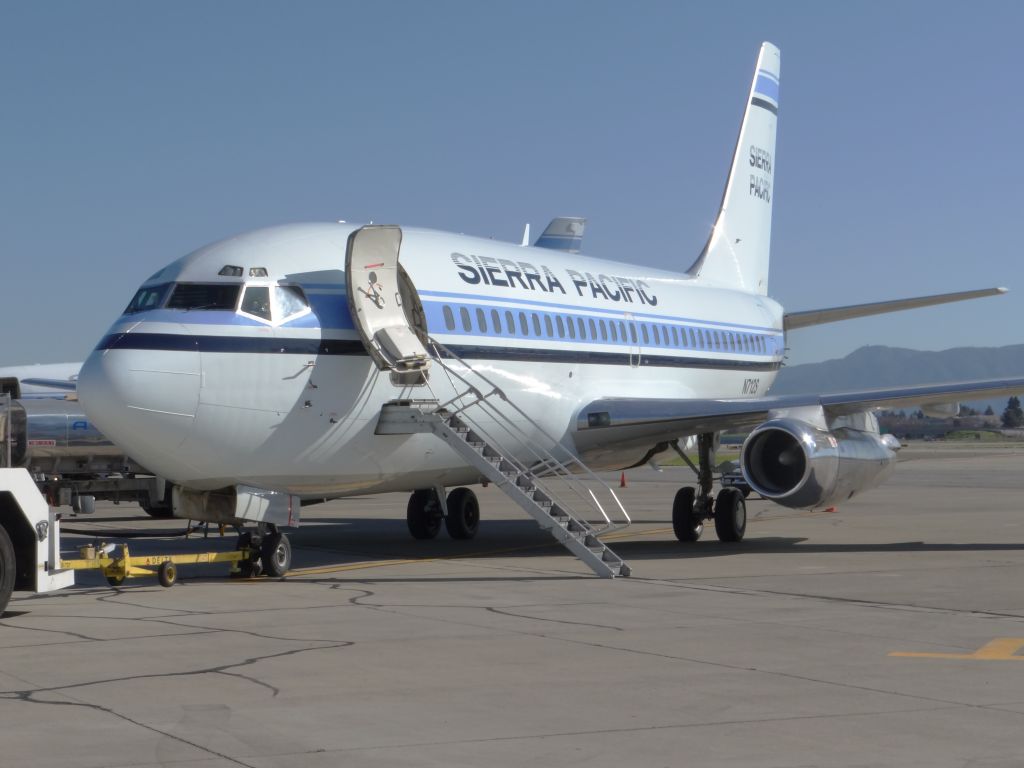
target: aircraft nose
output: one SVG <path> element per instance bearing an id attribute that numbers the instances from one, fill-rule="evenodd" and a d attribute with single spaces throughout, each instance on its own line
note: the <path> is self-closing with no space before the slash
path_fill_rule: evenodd
<path id="1" fill-rule="evenodd" d="M 199 353 L 187 338 L 178 339 L 177 349 L 143 349 L 145 338 L 141 334 L 108 337 L 87 359 L 80 373 L 77 386 L 80 400 L 91 421 L 131 457 L 154 472 L 164 463 L 163 459 L 181 445 L 192 430 L 199 401 L 200 367 Z"/>

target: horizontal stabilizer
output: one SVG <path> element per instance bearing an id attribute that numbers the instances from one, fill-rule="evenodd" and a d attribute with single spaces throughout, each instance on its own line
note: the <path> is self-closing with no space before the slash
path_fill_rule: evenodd
<path id="1" fill-rule="evenodd" d="M 993 288 L 935 295 L 913 298 L 806 311 L 786 313 L 784 317 L 784 327 L 786 331 L 861 317 L 972 299 L 1004 294 L 1009 289 L 999 287 Z"/>
<path id="2" fill-rule="evenodd" d="M 570 253 L 580 253 L 586 222 L 586 218 L 572 217 L 559 217 L 552 220 L 548 226 L 534 244 L 537 247 L 566 251 Z"/>

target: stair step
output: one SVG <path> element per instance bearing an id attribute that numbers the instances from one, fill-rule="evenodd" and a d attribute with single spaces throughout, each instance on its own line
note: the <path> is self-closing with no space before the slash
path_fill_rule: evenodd
<path id="1" fill-rule="evenodd" d="M 572 476 L 557 470 L 558 462 L 554 457 L 543 458 L 529 470 L 516 460 L 502 453 L 501 447 L 487 442 L 484 436 L 474 428 L 463 408 L 455 415 L 440 409 L 430 413 L 420 409 L 420 413 L 429 418 L 430 429 L 443 438 L 472 466 L 476 467 L 486 479 L 491 480 L 558 540 L 601 577 L 629 575 L 629 567 L 596 536 L 594 526 L 586 520 L 575 517 L 571 509 L 562 507 L 544 488 L 536 473 L 554 470 L 560 479 L 573 482 Z M 586 490 L 576 485 L 576 490 L 586 496 Z"/>

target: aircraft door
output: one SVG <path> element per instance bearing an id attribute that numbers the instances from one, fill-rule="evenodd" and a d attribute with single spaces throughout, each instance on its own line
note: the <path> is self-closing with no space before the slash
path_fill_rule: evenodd
<path id="1" fill-rule="evenodd" d="M 402 373 L 425 372 L 430 359 L 423 342 L 414 325 L 414 320 L 407 315 L 407 305 L 415 293 L 398 263 L 402 239 L 401 229 L 396 226 L 369 225 L 354 231 L 348 241 L 345 266 L 348 304 L 354 323 L 369 354 L 380 370 L 390 370 Z"/>

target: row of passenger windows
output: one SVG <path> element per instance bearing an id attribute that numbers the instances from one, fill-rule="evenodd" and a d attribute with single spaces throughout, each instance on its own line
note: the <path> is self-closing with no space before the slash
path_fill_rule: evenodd
<path id="1" fill-rule="evenodd" d="M 123 314 L 131 314 L 163 307 L 170 309 L 239 311 L 269 321 L 282 321 L 305 312 L 310 307 L 301 287 L 289 285 L 248 285 L 225 283 L 206 284 L 200 283 L 167 283 L 160 285 L 140 288 Z"/>
<path id="2" fill-rule="evenodd" d="M 640 322 L 557 314 L 490 309 L 462 306 L 455 308 L 444 304 L 442 311 L 446 330 L 455 332 L 458 327 L 464 332 L 551 339 L 576 339 L 650 346 L 659 346 L 757 354 L 767 354 L 768 346 L 764 336 L 740 332 L 713 330 L 662 324 L 645 321 Z"/>

